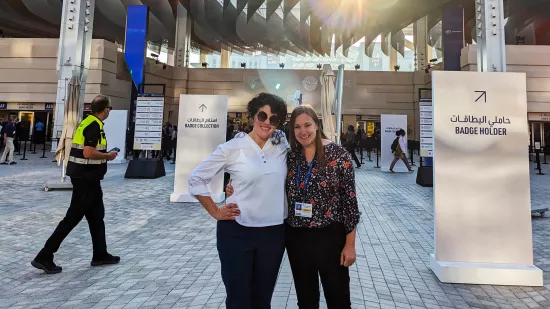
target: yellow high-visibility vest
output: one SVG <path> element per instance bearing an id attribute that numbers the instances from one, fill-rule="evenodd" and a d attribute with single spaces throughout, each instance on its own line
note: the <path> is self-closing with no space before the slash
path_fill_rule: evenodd
<path id="1" fill-rule="evenodd" d="M 88 165 L 89 164 L 103 164 L 107 162 L 107 160 L 96 160 L 86 159 L 83 153 L 85 141 L 84 130 L 91 124 L 95 122 L 99 123 L 100 131 L 100 137 L 98 143 L 94 148 L 100 152 L 107 153 L 107 142 L 103 128 L 103 122 L 99 120 L 96 116 L 88 115 L 79 125 L 75 132 L 69 158 L 69 163 Z"/>

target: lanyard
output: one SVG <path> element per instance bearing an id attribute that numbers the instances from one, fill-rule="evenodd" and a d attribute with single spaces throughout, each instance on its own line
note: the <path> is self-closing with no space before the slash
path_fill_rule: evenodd
<path id="1" fill-rule="evenodd" d="M 303 191 L 301 187 L 300 189 L 301 171 L 301 164 L 299 164 L 297 173 L 296 178 L 296 184 L 298 188 L 303 195 L 303 199 L 305 200 L 307 195 L 307 189 L 313 166 L 313 162 L 312 162 L 308 164 L 308 170 L 305 177 Z"/>

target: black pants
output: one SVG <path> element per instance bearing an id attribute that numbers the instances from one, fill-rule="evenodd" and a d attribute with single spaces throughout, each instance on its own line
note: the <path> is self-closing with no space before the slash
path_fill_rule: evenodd
<path id="1" fill-rule="evenodd" d="M 266 227 L 245 227 L 234 221 L 218 221 L 217 230 L 217 246 L 221 263 L 221 274 L 227 292 L 226 309 L 271 309 L 271 301 L 281 263 L 284 251 L 285 229 L 285 224 Z"/>
<path id="2" fill-rule="evenodd" d="M 303 309 L 318 309 L 320 300 L 319 281 L 320 276 L 328 309 L 351 309 L 349 269 L 340 265 L 340 256 L 345 244 L 346 238 L 345 228 L 342 224 L 334 223 L 324 228 L 294 228 L 287 225 L 286 244 L 287 252 L 294 280 L 298 302 L 298 308 Z"/>
<path id="3" fill-rule="evenodd" d="M 44 247 L 38 256 L 43 259 L 53 259 L 53 255 L 59 248 L 62 242 L 84 217 L 87 219 L 93 244 L 93 253 L 94 257 L 100 257 L 107 252 L 105 232 L 103 194 L 99 180 L 92 181 L 84 179 L 71 178 L 71 182 L 73 186 L 73 190 L 71 202 L 64 219 L 58 225 L 54 232 L 46 242 Z"/>
<path id="4" fill-rule="evenodd" d="M 355 152 L 355 149 L 353 148 L 347 148 L 347 150 L 350 154 L 352 158 L 355 162 L 358 168 L 359 167 L 361 166 L 361 164 Z"/>

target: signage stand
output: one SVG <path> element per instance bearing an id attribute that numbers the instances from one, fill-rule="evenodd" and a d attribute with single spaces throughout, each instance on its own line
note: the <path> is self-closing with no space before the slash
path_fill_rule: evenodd
<path id="1" fill-rule="evenodd" d="M 396 132 L 401 129 L 407 129 L 407 115 L 383 114 L 381 116 L 381 136 L 380 159 L 380 163 L 381 169 L 385 172 L 389 172 L 391 164 L 394 159 L 394 155 L 391 149 L 391 145 L 396 138 Z M 395 173 L 404 172 L 409 172 L 406 166 L 400 159 L 396 164 L 393 169 Z M 405 149 L 404 152 L 407 153 L 409 149 Z"/>
<path id="2" fill-rule="evenodd" d="M 526 73 L 433 71 L 432 76 L 434 107 L 433 113 L 434 143 L 434 188 L 433 192 L 434 208 L 434 252 L 431 256 L 430 267 L 441 282 L 450 283 L 527 286 L 543 286 L 543 272 L 534 263 L 531 210 L 530 165 L 524 150 L 529 142 L 527 120 Z"/>
<path id="3" fill-rule="evenodd" d="M 431 94 L 431 88 L 419 88 L 420 131 L 420 165 L 417 171 L 416 183 L 424 187 L 433 187 L 433 165 L 423 165 L 423 158 L 433 158 L 433 108 Z"/>
<path id="4" fill-rule="evenodd" d="M 155 179 L 166 175 L 162 151 L 162 132 L 164 109 L 164 100 L 166 92 L 166 84 L 142 84 L 139 86 L 137 98 L 132 104 L 135 104 L 135 115 L 131 115 L 134 123 L 134 133 L 133 150 L 146 151 L 146 155 L 151 150 L 158 151 L 160 155 L 156 158 L 135 158 L 129 162 L 124 178 L 137 179 Z M 144 93 L 144 86 L 162 86 L 164 92 L 160 93 Z"/>
<path id="5" fill-rule="evenodd" d="M 194 203 L 198 202 L 189 191 L 188 179 L 197 165 L 212 154 L 220 144 L 225 143 L 226 138 L 228 99 L 227 95 L 199 95 L 181 94 L 178 115 L 178 126 L 177 160 L 175 168 L 174 183 L 174 190 L 170 197 L 170 202 L 185 203 Z M 225 199 L 224 186 L 224 174 L 221 170 L 209 182 L 208 189 L 215 203 L 220 203 Z"/>

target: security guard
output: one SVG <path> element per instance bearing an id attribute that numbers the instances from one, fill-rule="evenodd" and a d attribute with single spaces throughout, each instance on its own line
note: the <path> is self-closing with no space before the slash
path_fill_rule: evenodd
<path id="1" fill-rule="evenodd" d="M 62 242 L 84 217 L 87 219 L 93 244 L 93 257 L 90 265 L 95 266 L 107 264 L 115 264 L 120 261 L 120 257 L 111 255 L 107 251 L 105 232 L 103 195 L 100 183 L 107 170 L 107 161 L 116 159 L 118 153 L 114 151 L 107 153 L 107 141 L 103 129 L 103 121 L 108 117 L 112 107 L 108 98 L 99 94 L 91 103 L 92 114 L 83 120 L 75 131 L 66 174 L 71 177 L 71 182 L 73 186 L 73 192 L 70 206 L 65 217 L 58 225 L 54 232 L 46 242 L 44 247 L 30 264 L 36 268 L 44 270 L 48 275 L 62 272 L 62 267 L 58 266 L 53 262 L 54 254 L 59 248 Z"/>

